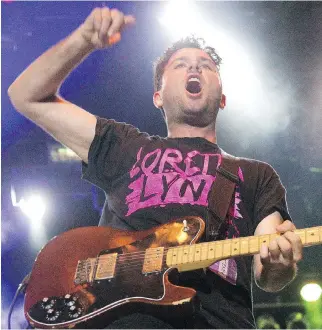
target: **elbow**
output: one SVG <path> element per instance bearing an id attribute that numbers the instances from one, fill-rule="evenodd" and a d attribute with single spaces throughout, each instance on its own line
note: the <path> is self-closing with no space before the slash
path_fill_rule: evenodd
<path id="1" fill-rule="evenodd" d="M 17 87 L 13 84 L 8 88 L 7 93 L 9 98 L 14 108 L 19 112 L 23 112 L 23 110 L 28 102 L 25 98 L 22 97 L 22 93 L 20 93 Z"/>

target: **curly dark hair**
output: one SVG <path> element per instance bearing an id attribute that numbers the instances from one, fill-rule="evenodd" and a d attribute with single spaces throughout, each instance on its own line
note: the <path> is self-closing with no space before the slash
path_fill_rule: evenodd
<path id="1" fill-rule="evenodd" d="M 217 53 L 213 47 L 207 46 L 203 38 L 199 38 L 193 35 L 181 39 L 172 44 L 168 49 L 166 49 L 162 56 L 161 56 L 155 60 L 153 68 L 154 76 L 153 75 L 154 84 L 154 91 L 160 90 L 162 83 L 162 78 L 164 71 L 166 65 L 173 54 L 177 51 L 184 48 L 196 48 L 200 49 L 204 51 L 212 58 L 216 65 L 219 70 L 222 59 Z"/>

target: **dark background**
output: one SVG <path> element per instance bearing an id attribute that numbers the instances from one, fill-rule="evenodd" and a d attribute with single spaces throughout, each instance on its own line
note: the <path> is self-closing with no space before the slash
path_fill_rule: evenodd
<path id="1" fill-rule="evenodd" d="M 2 1 L 2 88 L 1 93 L 2 127 L 2 309 L 4 318 L 17 286 L 30 269 L 41 245 L 57 234 L 77 226 L 97 225 L 103 196 L 96 188 L 80 180 L 80 162 L 73 162 L 61 164 L 51 162 L 49 154 L 54 141 L 31 122 L 15 112 L 7 96 L 7 88 L 24 68 L 49 47 L 65 37 L 81 23 L 95 6 L 106 4 L 137 16 L 136 27 L 124 33 L 122 42 L 111 49 L 93 53 L 69 76 L 61 89 L 62 96 L 94 114 L 130 123 L 151 134 L 166 135 L 166 128 L 161 116 L 152 104 L 152 64 L 155 58 L 160 55 L 170 42 L 169 35 L 156 19 L 166 3 L 160 2 L 28 2 Z M 245 48 L 257 68 L 258 80 L 264 82 L 264 90 L 269 96 L 269 106 L 255 106 L 257 122 L 248 118 L 240 108 L 229 105 L 229 94 L 227 108 L 218 118 L 218 142 L 227 152 L 240 156 L 259 159 L 269 163 L 276 169 L 287 189 L 288 206 L 297 228 L 321 225 L 322 209 L 322 100 L 321 96 L 322 60 L 322 5 L 318 2 L 198 2 L 206 18 L 231 35 L 240 35 L 252 45 L 249 49 Z M 255 315 L 267 312 L 275 315 L 282 324 L 291 310 L 302 310 L 299 294 L 299 286 L 307 280 L 313 279 L 321 283 L 322 275 L 320 262 L 322 253 L 321 246 L 305 248 L 304 260 L 300 263 L 299 277 L 288 288 L 279 293 L 268 294 L 254 288 Z M 15 188 L 18 199 L 32 191 L 42 193 L 47 201 L 47 209 L 43 221 L 43 239 L 31 230 L 28 220 L 17 207 L 13 207 L 10 196 L 10 186 Z M 248 95 L 243 95 L 243 102 L 250 110 L 254 105 L 251 87 Z M 278 114 L 268 124 L 275 128 L 264 130 L 265 119 L 272 109 Z M 19 310 L 15 313 L 16 327 L 23 325 Z M 267 75 L 277 78 L 266 85 Z"/>

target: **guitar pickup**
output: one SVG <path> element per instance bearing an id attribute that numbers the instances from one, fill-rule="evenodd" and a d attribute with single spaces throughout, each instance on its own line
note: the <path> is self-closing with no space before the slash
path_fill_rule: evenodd
<path id="1" fill-rule="evenodd" d="M 106 254 L 99 256 L 97 263 L 96 271 L 95 276 L 95 280 L 97 280 L 110 279 L 114 277 L 116 266 L 116 262 L 118 254 L 116 253 L 112 253 L 110 254 Z"/>
<path id="2" fill-rule="evenodd" d="M 160 247 L 156 248 L 150 248 L 146 250 L 144 260 L 142 271 L 143 274 L 146 274 L 156 272 L 160 272 L 162 269 L 164 251 L 164 247 Z"/>

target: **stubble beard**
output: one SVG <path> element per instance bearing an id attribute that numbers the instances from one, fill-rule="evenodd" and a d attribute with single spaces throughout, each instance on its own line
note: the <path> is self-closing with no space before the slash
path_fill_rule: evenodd
<path id="1" fill-rule="evenodd" d="M 197 110 L 192 108 L 189 109 L 184 103 L 184 102 L 181 98 L 177 97 L 177 100 L 174 100 L 177 105 L 175 112 L 176 116 L 172 120 L 177 124 L 186 124 L 190 126 L 198 127 L 202 128 L 208 126 L 216 121 L 216 118 L 219 110 L 221 99 L 217 98 L 215 101 L 215 105 L 216 106 L 212 107 L 208 104 L 204 104 L 201 108 Z"/>

